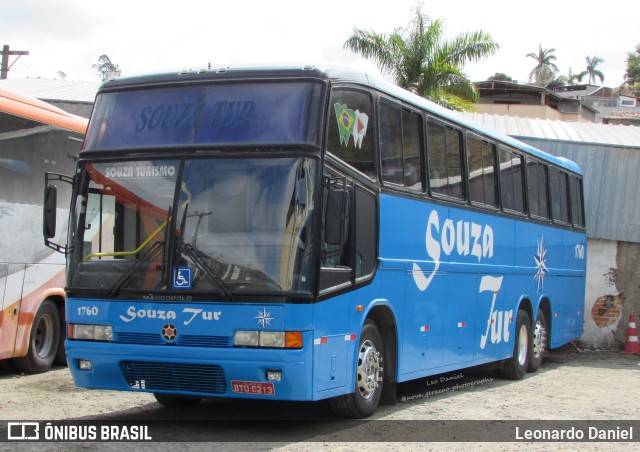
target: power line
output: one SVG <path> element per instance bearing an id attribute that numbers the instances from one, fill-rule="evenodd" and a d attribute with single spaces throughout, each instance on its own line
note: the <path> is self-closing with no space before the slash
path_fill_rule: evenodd
<path id="1" fill-rule="evenodd" d="M 37 71 L 32 68 L 23 61 L 18 61 L 14 62 L 17 63 L 16 67 L 12 69 L 12 72 L 22 77 L 28 77 L 33 76 L 31 77 L 41 78 L 41 74 Z M 19 68 L 22 68 L 27 70 L 31 72 L 33 74 L 29 75 L 29 74 L 25 75 Z"/>

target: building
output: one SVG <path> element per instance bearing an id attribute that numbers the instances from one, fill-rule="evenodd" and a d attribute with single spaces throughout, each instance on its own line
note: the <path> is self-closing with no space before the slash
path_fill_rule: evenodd
<path id="1" fill-rule="evenodd" d="M 474 82 L 479 92 L 480 100 L 474 107 L 479 113 L 493 114 L 566 121 L 596 122 L 597 110 L 575 98 L 565 97 L 539 86 L 518 84 L 513 82 L 495 81 Z"/>
<path id="2" fill-rule="evenodd" d="M 581 339 L 582 343 L 588 346 L 605 349 L 619 349 L 625 343 L 629 314 L 640 314 L 640 208 L 640 127 L 571 122 L 503 116 L 481 113 L 464 113 L 469 118 L 527 143 L 553 155 L 568 158 L 576 162 L 584 171 L 585 204 L 588 244 L 587 281 L 584 334 Z"/>
<path id="3" fill-rule="evenodd" d="M 640 111 L 614 111 L 605 116 L 602 117 L 602 121 L 604 124 L 619 125 L 627 125 L 640 126 Z"/>
<path id="4" fill-rule="evenodd" d="M 561 97 L 568 99 L 570 98 L 578 100 L 596 110 L 596 122 L 601 122 L 609 124 L 640 125 L 640 101 L 633 95 L 622 93 L 620 88 L 611 88 L 592 85 L 570 85 L 566 86 L 554 88 L 554 93 Z"/>

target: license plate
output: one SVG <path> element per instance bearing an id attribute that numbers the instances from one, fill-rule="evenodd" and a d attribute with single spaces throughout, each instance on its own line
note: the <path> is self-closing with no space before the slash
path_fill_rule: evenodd
<path id="1" fill-rule="evenodd" d="M 268 395 L 275 395 L 275 391 L 273 383 L 254 382 L 242 381 L 231 381 L 231 386 L 232 392 L 237 393 L 251 394 Z"/>

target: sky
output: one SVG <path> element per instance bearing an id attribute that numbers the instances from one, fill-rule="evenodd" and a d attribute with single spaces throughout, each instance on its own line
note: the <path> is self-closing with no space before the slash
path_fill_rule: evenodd
<path id="1" fill-rule="evenodd" d="M 10 58 L 9 78 L 60 78 L 58 71 L 65 72 L 67 80 L 100 81 L 93 66 L 104 53 L 120 68 L 123 76 L 186 68 L 217 67 L 251 64 L 302 64 L 347 66 L 368 71 L 382 77 L 375 64 L 343 48 L 343 44 L 356 27 L 386 34 L 408 25 L 417 0 L 230 0 L 115 0 L 101 1 L 79 0 L 0 0 L 0 45 L 8 44 L 11 50 L 27 50 L 30 55 Z M 482 30 L 491 35 L 501 48 L 496 55 L 466 66 L 463 70 L 472 81 L 482 81 L 499 71 L 525 84 L 536 62 L 525 54 L 538 51 L 538 46 L 555 49 L 560 74 L 578 73 L 586 69 L 586 56 L 599 56 L 605 60 L 598 67 L 605 75 L 604 86 L 618 86 L 623 82 L 627 56 L 640 42 L 640 0 L 610 0 L 606 2 L 577 2 L 538 0 L 529 2 L 511 1 L 423 0 L 423 9 L 431 18 L 443 20 L 446 36 L 451 39 L 460 33 Z"/>

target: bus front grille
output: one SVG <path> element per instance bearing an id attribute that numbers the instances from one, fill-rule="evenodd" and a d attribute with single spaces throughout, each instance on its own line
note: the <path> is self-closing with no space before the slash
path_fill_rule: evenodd
<path id="1" fill-rule="evenodd" d="M 186 335 L 180 335 L 176 341 L 170 345 L 196 347 L 227 348 L 232 346 L 231 337 L 225 336 Z M 154 345 L 162 345 L 166 344 L 161 334 L 140 333 L 120 332 L 115 335 L 115 342 L 125 344 Z"/>
<path id="2" fill-rule="evenodd" d="M 119 366 L 128 384 L 133 388 L 151 390 L 174 391 L 179 392 L 183 391 L 210 394 L 224 394 L 227 390 L 225 373 L 221 366 L 215 365 L 201 365 L 166 363 L 156 363 L 132 361 L 122 361 Z"/>

